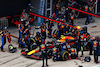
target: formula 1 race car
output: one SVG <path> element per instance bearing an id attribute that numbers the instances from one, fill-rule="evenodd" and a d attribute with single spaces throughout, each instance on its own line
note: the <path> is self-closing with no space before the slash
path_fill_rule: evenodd
<path id="1" fill-rule="evenodd" d="M 39 52 L 39 47 L 37 47 L 37 48 L 31 51 L 29 51 L 26 49 L 22 49 L 21 54 L 22 52 L 22 55 L 28 58 L 30 58 L 40 60 L 42 59 L 42 54 L 40 50 Z M 46 44 L 48 45 L 47 49 L 48 48 L 47 54 L 48 58 L 51 58 L 52 56 L 52 51 L 53 45 Z"/>
<path id="2" fill-rule="evenodd" d="M 76 59 L 78 57 L 76 52 L 75 51 L 75 46 L 74 48 L 75 44 L 75 41 L 73 41 L 68 43 L 56 42 L 57 45 L 53 48 L 53 59 L 54 63 L 56 61 L 65 61 L 69 59 L 69 60 L 74 59 Z"/>

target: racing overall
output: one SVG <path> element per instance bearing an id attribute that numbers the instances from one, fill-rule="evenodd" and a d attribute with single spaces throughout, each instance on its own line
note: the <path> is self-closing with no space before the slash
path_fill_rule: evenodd
<path id="1" fill-rule="evenodd" d="M 89 10 L 90 6 L 90 2 L 87 3 L 89 4 L 85 6 L 85 11 L 89 11 L 90 13 L 90 8 Z M 87 14 L 87 18 L 85 23 L 86 25 L 89 24 L 90 15 Z"/>
<path id="2" fill-rule="evenodd" d="M 4 32 L 3 31 L 0 35 L 2 35 L 2 40 L 1 51 L 4 52 L 3 48 L 6 42 L 6 36 Z"/>
<path id="3" fill-rule="evenodd" d="M 71 19 L 71 24 L 74 25 L 74 15 L 72 15 L 70 19 Z"/>
<path id="4" fill-rule="evenodd" d="M 75 13 L 76 12 L 72 12 L 70 17 L 71 23 L 71 25 L 74 25 L 74 21 L 77 17 Z"/>
<path id="5" fill-rule="evenodd" d="M 62 25 L 61 25 L 59 30 L 60 32 L 60 36 L 63 35 L 64 26 Z"/>
<path id="6" fill-rule="evenodd" d="M 42 53 L 42 57 L 43 63 L 42 67 L 44 67 L 44 58 L 46 58 L 46 66 L 48 66 L 47 59 L 48 59 L 47 56 L 47 49 L 48 51 L 46 44 L 42 44 L 41 46 L 40 44 L 40 50 Z"/>
<path id="7" fill-rule="evenodd" d="M 52 28 L 51 21 L 48 25 L 48 37 L 51 38 L 52 36 L 51 37 L 52 32 Z"/>
<path id="8" fill-rule="evenodd" d="M 47 29 L 43 28 L 41 30 L 42 39 L 46 39 L 46 30 Z"/>
<path id="9" fill-rule="evenodd" d="M 20 40 L 23 36 L 23 31 L 24 27 L 21 27 L 20 23 L 18 26 L 19 32 L 19 38 Z"/>
<path id="10" fill-rule="evenodd" d="M 53 50 L 53 60 L 54 62 L 58 59 L 56 58 L 60 59 L 57 54 L 58 54 L 58 51 L 56 47 L 54 47 Z"/>
<path id="11" fill-rule="evenodd" d="M 46 28 L 47 28 L 45 24 L 43 23 L 40 28 L 41 28 L 41 35 L 42 39 L 46 39 Z"/>
<path id="12" fill-rule="evenodd" d="M 57 33 L 57 39 L 61 38 L 60 37 L 60 33 L 58 28 Z"/>
<path id="13" fill-rule="evenodd" d="M 77 48 L 77 57 L 78 55 L 79 47 L 80 47 L 82 52 L 80 53 L 82 53 L 81 56 L 82 58 L 83 54 L 83 51 L 84 47 L 83 49 L 84 44 L 83 40 L 84 42 L 84 36 L 82 35 L 82 31 L 80 35 L 79 33 L 78 43 L 79 41 Z"/>
<path id="14" fill-rule="evenodd" d="M 94 55 L 92 54 L 93 46 L 93 39 L 91 37 L 88 42 L 90 50 L 89 55 Z"/>
<path id="15" fill-rule="evenodd" d="M 80 45 L 82 53 L 81 51 L 81 58 L 83 56 L 84 44 L 84 36 L 82 34 L 80 37 L 80 42 L 81 40 Z"/>
<path id="16" fill-rule="evenodd" d="M 56 19 L 58 16 L 59 8 L 60 8 L 59 4 L 56 4 Z"/>
<path id="17" fill-rule="evenodd" d="M 41 38 L 39 37 L 35 37 L 35 39 L 37 46 L 40 46 L 41 44 Z"/>
<path id="18" fill-rule="evenodd" d="M 71 48 L 71 59 L 76 59 L 77 57 L 75 48 Z"/>
<path id="19" fill-rule="evenodd" d="M 98 63 L 98 42 L 96 41 L 93 42 L 94 54 L 94 62 Z"/>
<path id="20" fill-rule="evenodd" d="M 66 25 L 65 25 L 63 30 L 63 34 L 64 34 L 68 33 L 66 31 Z"/>
<path id="21" fill-rule="evenodd" d="M 30 50 L 30 40 L 28 36 L 25 36 L 24 41 L 26 42 L 22 44 L 24 44 L 24 48 L 26 44 L 28 47 L 29 52 Z"/>

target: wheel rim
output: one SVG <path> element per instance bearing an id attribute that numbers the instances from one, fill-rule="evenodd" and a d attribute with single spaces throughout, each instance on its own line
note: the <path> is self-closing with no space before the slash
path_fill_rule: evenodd
<path id="1" fill-rule="evenodd" d="M 52 57 L 52 53 L 51 49 L 48 53 L 48 58 L 51 58 Z"/>
<path id="2" fill-rule="evenodd" d="M 65 52 L 62 57 L 64 59 L 62 60 L 67 60 L 68 58 L 68 52 Z"/>

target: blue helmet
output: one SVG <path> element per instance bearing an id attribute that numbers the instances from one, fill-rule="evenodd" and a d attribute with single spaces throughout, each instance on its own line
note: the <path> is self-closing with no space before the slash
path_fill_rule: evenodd
<path id="1" fill-rule="evenodd" d="M 80 31 L 80 34 L 83 34 L 83 31 Z"/>
<path id="2" fill-rule="evenodd" d="M 40 32 L 36 32 L 36 35 L 39 36 L 40 36 Z"/>

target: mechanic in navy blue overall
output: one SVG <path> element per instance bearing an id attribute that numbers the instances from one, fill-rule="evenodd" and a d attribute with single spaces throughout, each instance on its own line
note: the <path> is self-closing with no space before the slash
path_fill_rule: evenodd
<path id="1" fill-rule="evenodd" d="M 98 50 L 100 47 L 99 42 L 96 37 L 94 42 L 93 42 L 94 54 L 94 61 L 95 63 L 99 63 L 98 60 Z"/>
<path id="2" fill-rule="evenodd" d="M 63 32 L 63 34 L 66 34 L 66 25 L 64 25 Z"/>
<path id="3" fill-rule="evenodd" d="M 3 49 L 4 46 L 6 42 L 6 36 L 3 30 L 0 34 L 2 36 L 2 40 L 1 51 L 4 52 L 5 52 Z"/>
<path id="4" fill-rule="evenodd" d="M 23 43 L 22 42 L 23 34 L 24 26 L 21 24 L 18 25 L 19 33 L 19 41 L 18 39 L 19 44 L 19 48 L 22 47 L 20 48 L 24 47 L 22 45 Z"/>
<path id="5" fill-rule="evenodd" d="M 51 33 L 52 35 L 52 24 L 51 20 L 48 24 L 48 37 L 51 38 L 52 37 Z"/>
<path id="6" fill-rule="evenodd" d="M 58 28 L 57 33 L 57 37 L 55 38 L 59 39 L 60 37 L 60 33 Z"/>
<path id="7" fill-rule="evenodd" d="M 59 29 L 60 29 L 61 24 L 59 22 L 57 25 L 58 30 Z"/>
<path id="8" fill-rule="evenodd" d="M 94 38 L 90 38 L 88 42 L 90 50 L 89 55 L 93 55 L 92 52 L 93 48 L 93 44 Z"/>
<path id="9" fill-rule="evenodd" d="M 42 57 L 43 63 L 42 67 L 44 67 L 44 58 L 46 58 L 46 66 L 48 66 L 47 60 L 48 62 L 47 58 L 48 60 L 47 56 L 47 52 L 48 48 L 47 48 L 46 44 L 41 44 L 40 46 L 40 50 L 42 53 Z"/>
<path id="10" fill-rule="evenodd" d="M 59 50 L 58 52 L 59 46 L 58 45 L 54 47 L 53 50 L 53 59 L 54 63 L 57 59 L 58 58 L 59 59 L 61 58 L 59 57 L 58 56 Z M 56 57 L 57 57 L 57 58 L 56 58 Z"/>
<path id="11" fill-rule="evenodd" d="M 89 7 L 90 7 L 90 3 L 89 1 L 85 7 L 85 11 L 86 11 L 90 12 Z M 85 24 L 85 25 L 89 24 L 90 15 L 87 14 L 87 18 Z"/>
<path id="12" fill-rule="evenodd" d="M 8 32 L 7 27 L 4 27 L 4 28 L 1 35 L 2 35 L 2 42 L 1 51 L 5 52 L 3 49 L 4 46 L 6 42 L 6 36 L 9 31 Z"/>
<path id="13" fill-rule="evenodd" d="M 74 26 L 74 20 L 78 18 L 77 17 L 74 10 L 73 9 L 70 17 L 72 26 L 73 24 Z"/>
<path id="14" fill-rule="evenodd" d="M 41 31 L 42 39 L 46 39 L 46 28 L 47 28 L 45 24 L 44 22 L 43 25 L 42 23 L 40 29 L 41 27 Z"/>
<path id="15" fill-rule="evenodd" d="M 56 18 L 58 18 L 58 16 L 60 6 L 58 1 L 56 4 Z"/>
<path id="16" fill-rule="evenodd" d="M 18 25 L 19 33 L 19 39 L 18 40 L 19 44 L 19 48 L 22 47 L 22 40 L 24 27 L 22 24 L 20 24 Z"/>
<path id="17" fill-rule="evenodd" d="M 41 33 L 37 32 L 36 33 L 35 40 L 37 45 L 40 46 L 41 44 Z"/>
<path id="18" fill-rule="evenodd" d="M 19 33 L 19 41 L 21 39 L 23 35 L 23 31 L 24 27 L 20 24 L 18 25 Z"/>
<path id="19" fill-rule="evenodd" d="M 81 49 L 81 56 L 80 57 L 84 56 L 83 55 L 83 51 L 84 47 L 83 49 L 84 44 L 80 42 L 82 42 L 83 41 L 80 41 L 84 39 L 83 35 L 83 31 L 80 31 L 80 33 L 78 41 L 79 42 L 77 48 L 77 55 L 78 57 L 79 46 Z"/>
<path id="20" fill-rule="evenodd" d="M 64 29 L 64 25 L 60 25 L 60 30 L 59 28 L 60 34 L 60 36 L 63 35 L 64 31 L 63 33 Z"/>
<path id="21" fill-rule="evenodd" d="M 61 24 L 59 23 L 58 22 L 57 29 L 58 27 L 57 34 L 57 39 L 61 38 L 60 37 L 60 30 L 59 32 Z"/>
<path id="22" fill-rule="evenodd" d="M 69 33 L 70 27 L 68 25 L 66 28 L 66 33 Z"/>

